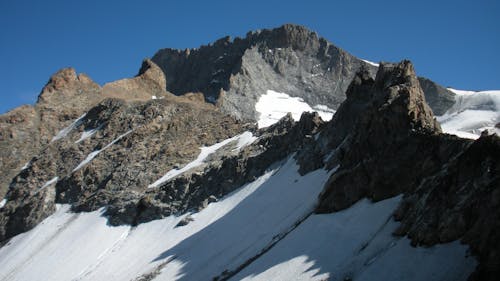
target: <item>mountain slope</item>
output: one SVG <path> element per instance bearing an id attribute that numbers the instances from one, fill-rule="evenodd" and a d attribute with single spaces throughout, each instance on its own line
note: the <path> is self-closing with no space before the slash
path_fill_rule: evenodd
<path id="1" fill-rule="evenodd" d="M 20 150 L 18 159 L 6 159 L 18 167 L 21 159 L 30 159 L 27 165 L 9 173 L 15 174 L 0 208 L 1 275 L 4 280 L 42 279 L 137 280 L 275 278 L 281 279 L 368 278 L 397 280 L 405 277 L 447 279 L 465 279 L 472 271 L 471 280 L 495 280 L 499 275 L 498 258 L 498 203 L 500 138 L 485 132 L 475 141 L 444 134 L 426 100 L 424 88 L 441 89 L 422 85 L 409 61 L 368 66 L 301 27 L 287 25 L 281 28 L 249 34 L 246 39 L 224 40 L 196 50 L 181 52 L 163 49 L 162 61 L 145 61 L 137 77 L 90 88 L 95 90 L 80 107 L 77 99 L 86 99 L 84 80 L 65 70 L 46 86 L 39 103 L 48 105 L 43 109 L 35 109 L 25 129 L 22 116 L 30 109 L 20 109 L 21 117 L 10 112 L 5 120 L 11 136 L 2 145 Z M 238 70 L 227 77 L 227 87 L 220 96 L 220 88 L 203 88 L 201 93 L 181 93 L 206 87 L 205 72 L 212 69 L 210 63 L 200 64 L 219 52 L 230 49 L 234 54 L 225 66 Z M 309 80 L 301 84 L 296 81 L 310 74 L 306 63 L 289 67 L 282 54 L 336 65 L 331 71 L 342 75 L 332 80 L 327 74 L 323 84 Z M 46 121 L 59 119 L 58 106 L 76 115 L 72 119 L 51 123 L 48 131 Z M 34 145 L 29 149 L 17 146 L 17 140 L 30 136 L 25 130 L 33 130 Z M 335 86 L 353 74 L 344 95 L 337 97 Z M 497 114 L 487 98 L 470 103 Z M 438 110 L 448 110 L 449 95 L 435 102 Z M 169 64 L 178 67 L 174 81 L 168 78 Z M 284 70 L 267 68 L 274 62 L 283 63 Z M 404 266 L 397 269 L 389 265 L 405 259 Z M 436 267 L 422 261 L 423 257 L 444 266 Z M 277 89 L 276 85 L 290 85 L 289 92 Z M 339 58 L 350 65 L 336 66 Z M 317 87 L 309 93 L 302 87 Z M 425 250 L 408 245 L 431 247 Z"/>
<path id="2" fill-rule="evenodd" d="M 344 94 L 355 73 L 362 68 L 367 69 L 373 78 L 377 70 L 377 66 L 359 59 L 330 43 L 313 32 L 301 26 L 288 24 L 275 29 L 249 32 L 245 38 L 223 38 L 208 46 L 203 46 L 198 49 L 184 50 L 163 49 L 158 51 L 151 60 L 144 61 L 136 77 L 112 82 L 101 87 L 84 74 L 76 74 L 75 69 L 64 69 L 53 75 L 41 92 L 35 107 L 25 106 L 3 115 L 0 119 L 0 169 L 6 174 L 0 178 L 0 197 L 6 193 L 12 180 L 29 161 L 35 155 L 40 153 L 57 133 L 101 101 L 108 98 L 142 101 L 167 96 L 169 92 L 196 100 L 200 97 L 195 93 L 201 92 L 205 100 L 217 105 L 220 110 L 246 122 L 258 121 L 261 115 L 255 106 L 269 90 L 286 94 L 294 98 L 300 98 L 312 108 L 330 113 L 334 112 L 345 98 Z M 452 104 L 453 94 L 431 81 L 421 78 L 425 94 L 435 112 L 439 114 L 444 113 Z"/>

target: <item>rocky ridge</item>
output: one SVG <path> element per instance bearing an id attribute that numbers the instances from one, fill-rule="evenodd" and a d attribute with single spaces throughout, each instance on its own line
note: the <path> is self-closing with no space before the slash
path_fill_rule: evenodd
<path id="1" fill-rule="evenodd" d="M 223 38 L 210 45 L 191 50 L 162 49 L 155 54 L 151 60 L 145 59 L 137 76 L 109 83 L 101 87 L 84 74 L 77 74 L 73 68 L 63 69 L 52 76 L 41 92 L 35 106 L 24 106 L 0 116 L 0 168 L 6 174 L 0 180 L 0 196 L 5 194 L 11 181 L 28 162 L 32 156 L 40 152 L 60 130 L 79 117 L 105 98 L 115 98 L 129 100 L 148 100 L 153 97 L 161 98 L 172 93 L 191 100 L 205 100 L 215 104 L 221 110 L 243 121 L 257 120 L 258 114 L 255 110 L 255 104 L 260 96 L 270 89 L 282 91 L 292 96 L 303 98 L 310 105 L 325 105 L 335 110 L 345 98 L 344 93 L 355 74 L 361 68 L 365 69 L 374 77 L 377 67 L 358 59 L 320 37 L 315 33 L 301 26 L 288 24 L 275 29 L 249 32 L 245 38 Z M 441 112 L 446 109 L 453 98 L 453 94 L 431 81 L 420 78 L 425 83 L 424 92 L 429 99 L 434 110 Z"/>
<path id="2" fill-rule="evenodd" d="M 149 60 L 145 60 L 138 75 L 134 78 L 121 80 L 107 84 L 102 87 L 95 83 L 86 74 L 77 74 L 73 68 L 66 68 L 59 71 L 52 76 L 42 90 L 34 107 L 29 105 L 20 107 L 0 116 L 0 169 L 5 173 L 0 179 L 0 195 L 4 196 L 11 181 L 30 160 L 33 155 L 37 155 L 44 147 L 50 143 L 55 135 L 62 129 L 81 116 L 98 103 L 107 98 L 117 98 L 127 100 L 149 100 L 153 94 L 159 98 L 170 95 L 166 90 L 165 78 L 159 67 Z"/>

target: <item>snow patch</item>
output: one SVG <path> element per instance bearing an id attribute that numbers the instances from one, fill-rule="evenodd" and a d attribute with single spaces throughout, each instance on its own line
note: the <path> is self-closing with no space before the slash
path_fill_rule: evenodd
<path id="1" fill-rule="evenodd" d="M 156 187 L 181 174 L 187 171 L 199 166 L 203 164 L 208 156 L 214 153 L 221 148 L 232 142 L 237 141 L 236 148 L 232 150 L 239 150 L 250 144 L 257 139 L 252 133 L 247 131 L 241 134 L 231 138 L 225 140 L 208 147 L 200 147 L 201 151 L 197 158 L 183 167 L 179 169 L 173 169 L 169 171 L 160 178 L 153 183 L 148 186 L 150 188 Z"/>
<path id="2" fill-rule="evenodd" d="M 374 66 L 379 67 L 379 64 L 374 62 L 362 59 L 361 60 L 369 64 Z"/>
<path id="3" fill-rule="evenodd" d="M 482 131 L 486 130 L 500 135 L 500 129 L 495 127 L 500 121 L 500 91 L 486 91 L 478 92 L 458 90 L 450 88 L 448 89 L 455 93 L 456 102 L 443 116 L 437 116 L 437 119 L 445 133 L 454 134 L 460 137 L 466 138 L 477 139 L 480 135 Z"/>
<path id="4" fill-rule="evenodd" d="M 248 130 L 237 137 L 238 142 L 237 143 L 236 148 L 232 150 L 235 151 L 235 150 L 239 151 L 253 142 L 258 139 L 250 132 Z"/>
<path id="5" fill-rule="evenodd" d="M 43 189 L 57 182 L 59 178 L 57 176 L 48 181 L 43 185 L 39 188 L 42 189 Z"/>
<path id="6" fill-rule="evenodd" d="M 74 143 L 80 143 L 82 141 L 91 137 L 98 131 L 101 129 L 102 129 L 103 125 L 102 124 L 97 127 L 93 129 L 83 131 L 81 137 Z"/>
<path id="7" fill-rule="evenodd" d="M 84 114 L 74 121 L 67 127 L 61 130 L 52 138 L 51 142 L 53 142 L 60 139 L 65 138 L 68 134 L 70 132 L 75 128 L 79 126 L 82 123 L 83 119 L 86 115 L 86 113 L 84 113 Z"/>
<path id="8" fill-rule="evenodd" d="M 4 199 L 0 201 L 0 209 L 4 207 L 7 202 L 7 200 L 5 197 Z"/>
<path id="9" fill-rule="evenodd" d="M 268 89 L 266 94 L 261 96 L 255 106 L 256 111 L 260 114 L 258 122 L 258 127 L 261 128 L 267 127 L 277 122 L 288 113 L 290 112 L 294 120 L 298 121 L 303 112 L 310 112 L 317 111 L 323 120 L 328 121 L 332 118 L 335 111 L 329 108 L 325 105 L 316 105 L 312 107 L 301 98 L 297 97 L 290 97 L 288 94 L 276 92 Z"/>
<path id="10" fill-rule="evenodd" d="M 27 169 L 30 165 L 30 161 L 26 163 L 21 169 L 21 171 Z"/>
<path id="11" fill-rule="evenodd" d="M 157 98 L 157 96 L 153 95 L 151 97 L 152 100 L 156 100 Z"/>
<path id="12" fill-rule="evenodd" d="M 132 132 L 134 130 L 130 130 L 125 133 L 119 136 L 111 142 L 101 149 L 96 151 L 91 152 L 87 157 L 74 168 L 72 172 L 74 172 L 80 169 L 94 159 L 98 154 L 111 146 L 124 137 Z"/>

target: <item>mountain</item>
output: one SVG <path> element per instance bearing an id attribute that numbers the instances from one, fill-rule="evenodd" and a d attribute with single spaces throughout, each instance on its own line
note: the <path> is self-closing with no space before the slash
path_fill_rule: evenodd
<path id="1" fill-rule="evenodd" d="M 467 93 L 446 89 L 427 79 L 417 77 L 411 62 L 372 64 L 356 58 L 301 26 L 287 25 L 274 29 L 248 33 L 246 38 L 226 39 L 192 50 L 163 49 L 144 61 L 138 75 L 101 86 L 67 68 L 53 75 L 41 93 L 35 107 L 20 107 L 0 117 L 2 183 L 9 187 L 0 209 L 0 280 L 173 280 L 281 279 L 322 280 L 496 280 L 500 272 L 498 239 L 499 228 L 500 140 L 496 132 L 500 119 L 496 93 Z M 449 136 L 448 131 L 470 138 Z M 456 126 L 466 120 L 470 126 Z"/>
<path id="2" fill-rule="evenodd" d="M 254 120 L 259 118 L 254 106 L 260 96 L 269 89 L 285 93 L 293 97 L 299 97 L 311 105 L 325 105 L 335 110 L 345 100 L 345 92 L 356 72 L 363 68 L 367 69 L 373 77 L 377 69 L 376 65 L 357 58 L 320 37 L 315 33 L 301 26 L 287 24 L 276 29 L 251 32 L 243 39 L 225 37 L 207 46 L 203 46 L 198 49 L 177 50 L 173 49 L 162 49 L 155 54 L 152 59 L 165 73 L 167 81 L 167 89 L 177 95 L 193 92 L 202 92 L 208 102 L 217 103 L 223 111 L 239 118 Z M 453 93 L 425 78 L 421 78 L 427 98 L 435 111 L 440 115 L 454 104 Z"/>

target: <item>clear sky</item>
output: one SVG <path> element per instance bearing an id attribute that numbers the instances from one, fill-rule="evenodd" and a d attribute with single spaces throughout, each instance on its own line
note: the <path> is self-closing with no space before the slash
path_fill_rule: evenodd
<path id="1" fill-rule="evenodd" d="M 143 58 L 152 56 L 160 47 L 191 48 L 206 44 L 226 35 L 243 37 L 250 30 L 276 27 L 286 23 L 294 23 L 304 25 L 355 56 L 373 61 L 398 61 L 406 57 L 413 61 L 419 75 L 428 77 L 445 86 L 473 90 L 500 89 L 500 0 L 478 0 L 362 1 L 358 0 L 344 1 L 295 0 L 281 1 L 270 0 L 236 1 L 158 0 L 128 1 L 88 0 L 84 1 L 64 0 L 0 0 L 0 114 L 24 103 L 34 103 L 41 89 L 52 74 L 62 67 L 72 66 L 79 72 L 84 72 L 100 84 L 136 75 Z"/>

